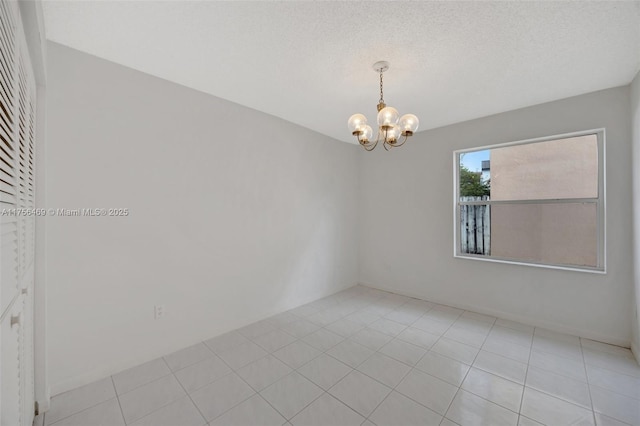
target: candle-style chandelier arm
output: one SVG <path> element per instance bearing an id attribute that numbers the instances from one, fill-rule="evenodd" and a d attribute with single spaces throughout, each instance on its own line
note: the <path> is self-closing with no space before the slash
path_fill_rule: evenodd
<path id="1" fill-rule="evenodd" d="M 401 143 L 396 143 L 389 145 L 392 147 L 399 147 L 405 144 L 409 136 L 410 135 L 404 135 L 404 137 Z"/>
<path id="2" fill-rule="evenodd" d="M 376 139 L 376 142 L 372 144 L 371 143 L 367 144 L 362 144 L 363 148 L 367 151 L 372 151 L 377 146 L 378 142 Z"/>
<path id="3" fill-rule="evenodd" d="M 373 129 L 367 123 L 366 117 L 362 114 L 354 114 L 349 118 L 348 125 L 352 133 L 357 139 L 359 144 L 368 151 L 373 150 L 381 140 L 384 147 L 387 152 L 390 148 L 402 146 L 410 136 L 412 136 L 417 129 L 419 124 L 418 118 L 412 114 L 406 114 L 401 117 L 396 109 L 385 104 L 383 94 L 383 73 L 389 69 L 389 63 L 385 61 L 380 61 L 373 64 L 373 69 L 380 74 L 380 98 L 377 107 L 378 113 L 377 118 L 378 130 L 375 143 L 371 142 L 373 134 Z M 401 136 L 404 137 L 401 143 L 398 143 Z"/>
<path id="4" fill-rule="evenodd" d="M 375 142 L 372 142 L 366 139 L 361 139 L 361 137 L 362 133 L 358 134 L 357 135 L 355 131 L 354 134 L 358 139 L 358 141 L 363 148 L 368 151 L 372 151 L 377 145 L 379 141 L 378 137 Z"/>

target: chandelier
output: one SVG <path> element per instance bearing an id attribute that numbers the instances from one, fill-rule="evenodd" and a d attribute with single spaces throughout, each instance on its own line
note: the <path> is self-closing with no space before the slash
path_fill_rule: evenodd
<path id="1" fill-rule="evenodd" d="M 389 63 L 386 61 L 380 61 L 373 64 L 373 69 L 380 74 L 380 98 L 377 107 L 378 113 L 377 117 L 378 129 L 376 140 L 372 141 L 373 131 L 371 126 L 367 124 L 367 120 L 365 116 L 359 113 L 351 116 L 348 121 L 348 125 L 351 132 L 357 139 L 360 145 L 367 151 L 372 151 L 382 140 L 384 148 L 388 151 L 390 148 L 402 146 L 411 135 L 417 130 L 419 123 L 418 118 L 412 114 L 406 114 L 400 117 L 398 112 L 395 108 L 387 106 L 384 102 L 383 93 L 383 73 L 389 69 Z"/>

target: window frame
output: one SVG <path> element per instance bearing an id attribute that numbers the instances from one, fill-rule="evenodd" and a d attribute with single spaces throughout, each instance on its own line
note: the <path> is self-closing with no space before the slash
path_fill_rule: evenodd
<path id="1" fill-rule="evenodd" d="M 601 128 L 592 129 L 536 138 L 455 150 L 453 154 L 453 219 L 454 241 L 453 254 L 455 258 L 538 267 L 543 268 L 602 274 L 606 274 L 606 153 L 606 128 Z M 557 140 L 587 135 L 596 135 L 597 139 L 598 165 L 598 198 L 581 198 L 571 199 L 567 198 L 534 200 L 526 200 L 474 201 L 461 202 L 459 194 L 460 154 L 498 148 Z M 547 263 L 515 259 L 466 253 L 461 253 L 460 224 L 460 205 L 494 205 L 505 204 L 520 205 L 524 204 L 581 203 L 593 203 L 597 204 L 597 263 L 596 267 Z"/>

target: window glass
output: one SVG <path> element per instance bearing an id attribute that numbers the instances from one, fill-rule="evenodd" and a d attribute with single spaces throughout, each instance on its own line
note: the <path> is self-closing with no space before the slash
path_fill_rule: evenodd
<path id="1" fill-rule="evenodd" d="M 597 139 L 596 135 L 586 135 L 584 136 L 498 148 L 490 150 L 492 200 L 530 200 L 553 199 L 594 198 L 598 196 L 598 168 Z"/>
<path id="2" fill-rule="evenodd" d="M 564 266 L 603 270 L 604 201 L 599 188 L 603 185 L 604 173 L 600 170 L 599 153 L 603 149 L 604 137 L 603 131 L 583 135 L 494 146 L 457 153 L 456 217 L 459 222 L 457 229 L 456 253 L 460 255 L 556 266 Z"/>

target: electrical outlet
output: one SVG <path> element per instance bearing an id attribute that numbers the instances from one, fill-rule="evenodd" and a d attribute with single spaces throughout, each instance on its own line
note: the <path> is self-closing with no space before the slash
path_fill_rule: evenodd
<path id="1" fill-rule="evenodd" d="M 165 305 L 155 305 L 155 309 L 154 316 L 156 320 L 163 318 L 165 315 Z"/>

